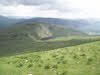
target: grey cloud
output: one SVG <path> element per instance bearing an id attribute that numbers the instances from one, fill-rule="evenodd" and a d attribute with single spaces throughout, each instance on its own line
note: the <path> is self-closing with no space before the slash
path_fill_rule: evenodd
<path id="1" fill-rule="evenodd" d="M 47 8 L 42 8 L 40 9 L 47 10 L 56 9 L 57 8 L 56 4 L 56 0 L 0 0 L 0 4 L 5 5 L 20 5 L 21 3 L 21 5 L 34 6 L 38 6 L 45 5 L 49 5 L 49 7 Z"/>
<path id="2" fill-rule="evenodd" d="M 0 0 L 0 4 L 5 5 L 20 5 L 18 4 L 30 6 L 35 6 L 48 5 L 47 7 L 45 6 L 47 8 L 39 8 L 42 10 L 57 10 L 61 12 L 67 12 L 72 11 L 66 7 L 63 7 L 63 4 L 60 4 L 59 1 L 55 0 Z"/>
<path id="3" fill-rule="evenodd" d="M 54 3 L 54 0 L 0 0 L 0 4 L 7 5 L 19 4 L 28 5 L 36 5 L 49 4 Z"/>

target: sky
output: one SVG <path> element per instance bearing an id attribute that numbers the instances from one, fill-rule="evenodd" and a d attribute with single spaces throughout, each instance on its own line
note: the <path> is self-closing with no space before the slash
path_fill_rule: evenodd
<path id="1" fill-rule="evenodd" d="M 78 18 L 100 18 L 100 0 L 0 0 L 0 15 L 7 16 L 17 17 L 22 18 L 40 17 L 44 17 L 59 18 L 71 18 L 69 19 Z"/>

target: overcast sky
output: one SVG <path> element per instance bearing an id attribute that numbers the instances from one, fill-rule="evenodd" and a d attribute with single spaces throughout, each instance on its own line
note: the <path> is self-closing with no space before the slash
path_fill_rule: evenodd
<path id="1" fill-rule="evenodd" d="M 24 17 L 46 17 L 61 18 L 100 18 L 100 0 L 0 0 L 0 15 L 9 16 Z"/>

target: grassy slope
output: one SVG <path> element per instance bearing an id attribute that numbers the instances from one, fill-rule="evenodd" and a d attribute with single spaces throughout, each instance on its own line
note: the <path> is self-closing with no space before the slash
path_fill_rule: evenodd
<path id="1" fill-rule="evenodd" d="M 100 75 L 100 42 L 98 41 L 99 42 L 95 42 L 81 45 L 77 46 L 61 48 L 55 50 L 49 51 L 37 52 L 24 55 L 17 55 L 17 56 L 1 58 L 0 61 L 1 64 L 2 62 L 0 69 L 0 75 L 26 75 L 30 74 L 37 75 Z M 2 65 L 3 64 L 5 65 Z"/>

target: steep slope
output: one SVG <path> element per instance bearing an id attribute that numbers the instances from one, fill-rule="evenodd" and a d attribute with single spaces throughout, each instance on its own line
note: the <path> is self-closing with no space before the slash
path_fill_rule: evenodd
<path id="1" fill-rule="evenodd" d="M 40 74 L 45 75 L 99 75 L 100 73 L 100 42 L 93 42 L 95 43 L 90 43 L 77 46 L 61 48 L 55 50 L 49 51 L 37 52 L 24 55 L 15 56 L 11 57 L 1 58 L 0 61 L 1 62 L 0 67 L 1 65 L 0 70 L 1 71 L 0 74 L 3 75 L 42 75 Z"/>

